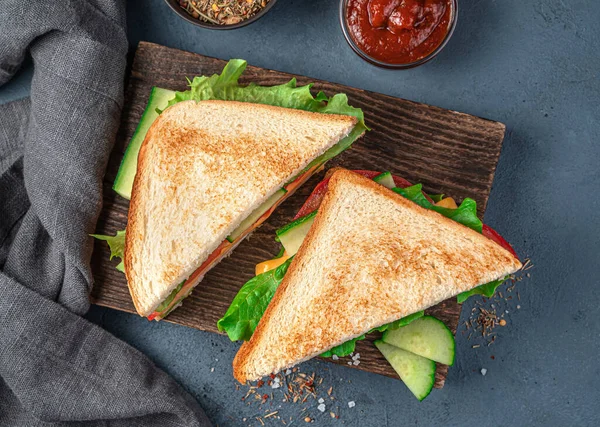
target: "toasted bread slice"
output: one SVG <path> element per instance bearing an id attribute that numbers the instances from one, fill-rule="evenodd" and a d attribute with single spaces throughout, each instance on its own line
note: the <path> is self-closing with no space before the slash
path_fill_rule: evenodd
<path id="1" fill-rule="evenodd" d="M 365 333 L 372 329 L 429 307 L 458 294 L 517 271 L 522 264 L 502 247 L 480 234 L 433 211 L 425 209 L 365 177 L 346 170 L 338 170 L 331 178 L 328 191 L 320 207 L 314 223 L 250 340 L 242 345 L 233 362 L 233 372 L 236 379 L 243 383 L 292 366 L 318 355 L 331 348 Z"/>
<path id="2" fill-rule="evenodd" d="M 353 116 L 321 114 L 257 104 L 227 101 L 185 101 L 174 105 L 163 112 L 150 128 L 140 150 L 128 217 L 124 263 L 128 283 L 135 307 L 140 315 L 147 316 L 165 299 L 178 284 L 189 277 L 243 220 L 264 201 L 298 174 L 314 159 L 350 133 L 357 121 Z"/>

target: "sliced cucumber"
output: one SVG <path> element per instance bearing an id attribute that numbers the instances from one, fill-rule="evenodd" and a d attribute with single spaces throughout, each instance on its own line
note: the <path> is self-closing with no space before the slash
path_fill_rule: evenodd
<path id="1" fill-rule="evenodd" d="M 288 192 L 284 189 L 280 189 L 270 197 L 254 211 L 244 220 L 240 224 L 227 238 L 228 242 L 233 242 L 248 229 L 261 217 L 280 199 Z"/>
<path id="2" fill-rule="evenodd" d="M 455 342 L 453 334 L 443 322 L 431 316 L 424 316 L 412 322 L 406 326 L 393 330 L 386 331 L 383 335 L 382 340 L 389 344 L 429 359 L 448 365 L 452 365 L 455 357 Z"/>
<path id="3" fill-rule="evenodd" d="M 373 178 L 374 181 L 390 189 L 396 187 L 393 177 L 391 173 L 392 172 L 387 171 Z"/>
<path id="4" fill-rule="evenodd" d="M 174 97 L 175 92 L 170 90 L 153 87 L 147 105 L 134 134 L 128 145 L 112 188 L 120 195 L 126 199 L 130 199 L 134 179 L 137 169 L 137 160 L 139 151 L 142 143 L 151 125 L 158 116 L 156 109 L 164 109 L 167 105 L 169 100 Z"/>
<path id="5" fill-rule="evenodd" d="M 312 213 L 298 219 L 276 231 L 277 237 L 285 249 L 287 255 L 292 256 L 297 253 L 313 222 L 317 211 L 312 212 Z"/>
<path id="6" fill-rule="evenodd" d="M 420 402 L 430 394 L 435 382 L 435 371 L 436 367 L 435 362 L 426 358 L 401 349 L 380 340 L 374 342 L 376 346 L 400 377 L 405 384 Z"/>

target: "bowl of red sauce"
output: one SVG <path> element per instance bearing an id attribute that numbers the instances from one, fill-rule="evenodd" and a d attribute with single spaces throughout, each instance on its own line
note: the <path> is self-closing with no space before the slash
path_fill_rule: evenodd
<path id="1" fill-rule="evenodd" d="M 405 69 L 422 65 L 436 56 L 443 48 L 451 37 L 456 25 L 458 10 L 457 0 L 340 0 L 340 23 L 347 42 L 356 53 L 368 62 L 381 67 L 399 69 Z"/>

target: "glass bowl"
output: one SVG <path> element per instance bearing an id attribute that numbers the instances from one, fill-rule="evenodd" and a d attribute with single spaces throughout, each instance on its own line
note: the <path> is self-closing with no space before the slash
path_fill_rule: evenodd
<path id="1" fill-rule="evenodd" d="M 394 69 L 410 69 L 426 63 L 438 55 L 441 50 L 446 46 L 452 35 L 456 26 L 458 14 L 458 0 L 451 0 L 451 7 L 452 7 L 449 27 L 445 37 L 441 43 L 430 53 L 426 56 L 416 61 L 408 63 L 390 63 L 379 60 L 370 56 L 361 49 L 353 40 L 347 24 L 347 16 L 346 11 L 349 0 L 340 0 L 339 13 L 339 18 L 342 31 L 347 42 L 357 55 L 366 61 L 372 64 L 383 68 Z"/>
<path id="2" fill-rule="evenodd" d="M 223 25 L 214 24 L 202 21 L 193 17 L 179 5 L 179 0 L 165 0 L 166 2 L 173 11 L 183 19 L 199 27 L 208 29 L 219 30 L 228 30 L 240 28 L 250 24 L 256 21 L 266 14 L 275 4 L 277 0 L 270 0 L 264 8 L 250 18 L 235 24 Z"/>

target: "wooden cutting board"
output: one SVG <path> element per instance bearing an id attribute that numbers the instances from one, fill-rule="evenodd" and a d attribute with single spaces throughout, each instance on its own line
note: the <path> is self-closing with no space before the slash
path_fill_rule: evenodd
<path id="1" fill-rule="evenodd" d="M 328 163 L 327 167 L 342 166 L 352 169 L 388 170 L 415 183 L 423 183 L 426 192 L 450 195 L 459 201 L 468 196 L 476 200 L 480 216 L 484 213 L 506 128 L 503 124 L 469 115 L 328 82 L 297 76 L 299 84 L 315 82 L 314 91 L 324 90 L 328 95 L 340 92 L 347 93 L 351 105 L 362 108 L 368 125 L 373 129 L 341 155 Z M 111 234 L 126 227 L 128 201 L 117 195 L 111 188 L 126 147 L 145 108 L 152 86 L 186 91 L 186 77 L 220 73 L 226 62 L 221 60 L 141 41 L 137 49 L 130 76 L 118 139 L 110 160 L 104 183 L 104 205 L 96 233 Z M 255 264 L 275 256 L 280 247 L 274 240 L 275 230 L 290 221 L 315 186 L 323 177 L 324 172 L 314 177 L 278 208 L 269 220 L 227 258 L 210 271 L 192 294 L 165 320 L 217 334 L 216 322 L 225 312 L 241 286 L 254 275 Z M 91 297 L 92 303 L 134 313 L 124 274 L 115 270 L 116 260 L 110 261 L 106 243 L 96 242 L 92 261 L 95 283 Z M 361 353 L 360 364 L 354 368 L 398 378 L 396 374 L 371 342 L 377 337 L 373 334 L 357 344 L 356 351 Z M 273 85 L 288 82 L 294 75 L 249 66 L 239 82 L 244 83 L 254 82 L 263 85 Z M 443 321 L 456 333 L 461 307 L 451 298 L 427 311 Z M 435 387 L 442 388 L 447 374 L 448 366 L 438 365 Z M 347 357 L 336 362 L 349 368 Z"/>

